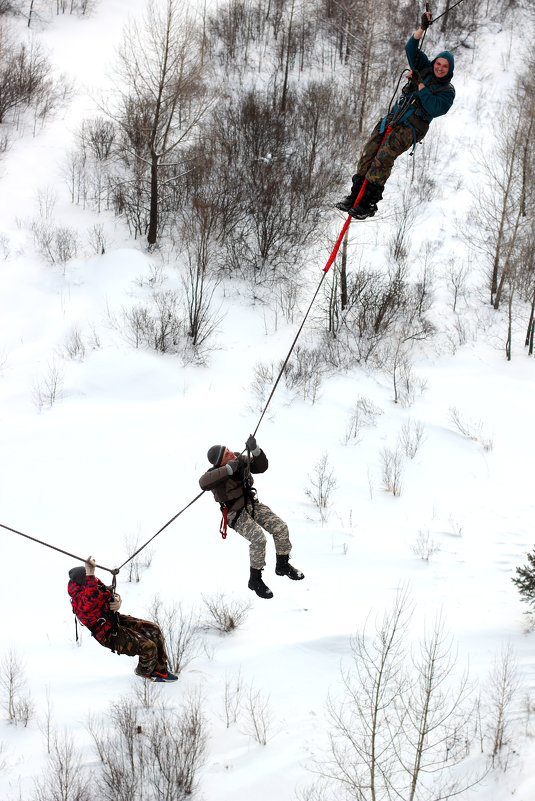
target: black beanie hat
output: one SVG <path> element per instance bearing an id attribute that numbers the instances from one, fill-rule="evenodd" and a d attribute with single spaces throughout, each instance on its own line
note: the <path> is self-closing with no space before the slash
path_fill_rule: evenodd
<path id="1" fill-rule="evenodd" d="M 221 445 L 214 445 L 208 450 L 207 455 L 208 461 L 215 467 L 219 467 L 224 454 L 225 448 L 227 446 Z"/>
<path id="2" fill-rule="evenodd" d="M 76 583 L 81 586 L 86 586 L 86 574 L 85 567 L 81 566 L 73 567 L 69 572 L 69 578 Z"/>

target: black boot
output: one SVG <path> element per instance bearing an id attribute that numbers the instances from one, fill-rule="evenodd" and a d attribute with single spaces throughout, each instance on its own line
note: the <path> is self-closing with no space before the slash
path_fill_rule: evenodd
<path id="1" fill-rule="evenodd" d="M 364 176 L 356 174 L 352 177 L 352 184 L 351 193 L 341 201 L 335 205 L 336 208 L 347 213 L 351 207 L 352 208 L 360 191 L 364 180 Z"/>
<path id="2" fill-rule="evenodd" d="M 362 220 L 368 217 L 374 216 L 377 210 L 377 203 L 381 200 L 384 188 L 384 186 L 367 182 L 363 195 L 357 206 L 348 210 L 348 214 L 353 218 L 358 220 Z"/>
<path id="3" fill-rule="evenodd" d="M 262 569 L 257 569 L 250 567 L 250 578 L 248 584 L 248 588 L 254 591 L 261 598 L 269 599 L 273 597 L 273 593 L 265 584 L 262 579 Z"/>
<path id="4" fill-rule="evenodd" d="M 289 563 L 289 555 L 285 554 L 286 555 L 276 554 L 276 566 L 275 571 L 278 576 L 287 576 L 293 580 L 300 580 L 304 579 L 304 574 Z"/>

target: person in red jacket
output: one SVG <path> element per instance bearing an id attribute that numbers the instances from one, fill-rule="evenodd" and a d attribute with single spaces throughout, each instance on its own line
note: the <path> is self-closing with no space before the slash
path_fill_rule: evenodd
<path id="1" fill-rule="evenodd" d="M 102 581 L 95 576 L 96 561 L 90 555 L 83 566 L 74 567 L 69 572 L 68 592 L 74 613 L 79 622 L 90 630 L 91 634 L 101 645 L 118 653 L 132 656 L 139 655 L 139 662 L 134 672 L 139 676 L 158 682 L 171 682 L 177 680 L 177 676 L 170 673 L 167 668 L 167 658 L 163 636 L 159 628 L 155 623 L 118 613 L 122 602 L 120 596 L 104 585 Z"/>

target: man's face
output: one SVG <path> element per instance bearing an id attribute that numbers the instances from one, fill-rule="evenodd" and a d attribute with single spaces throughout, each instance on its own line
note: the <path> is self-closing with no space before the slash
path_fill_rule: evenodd
<path id="1" fill-rule="evenodd" d="M 231 451 L 227 448 L 225 446 L 225 449 L 221 462 L 220 466 L 224 466 L 230 461 L 236 458 L 236 457 L 235 453 Z"/>
<path id="2" fill-rule="evenodd" d="M 449 70 L 449 63 L 447 59 L 442 57 L 440 57 L 435 60 L 434 65 L 434 73 L 437 78 L 443 78 L 448 74 Z"/>

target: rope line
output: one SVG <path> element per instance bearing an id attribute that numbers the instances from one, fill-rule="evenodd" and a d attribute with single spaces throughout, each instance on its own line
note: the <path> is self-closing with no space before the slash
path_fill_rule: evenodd
<path id="1" fill-rule="evenodd" d="M 161 533 L 185 511 L 191 506 L 206 492 L 203 490 L 159 529 L 154 535 L 123 562 L 117 570 L 121 569 L 136 556 Z"/>
<path id="2" fill-rule="evenodd" d="M 0 527 L 40 544 L 44 546 L 85 563 L 86 558 L 82 558 L 55 546 L 10 527 L 1 523 L 0 522 Z M 102 565 L 97 564 L 96 567 L 115 575 L 119 572 L 119 568 L 111 569 Z"/>

